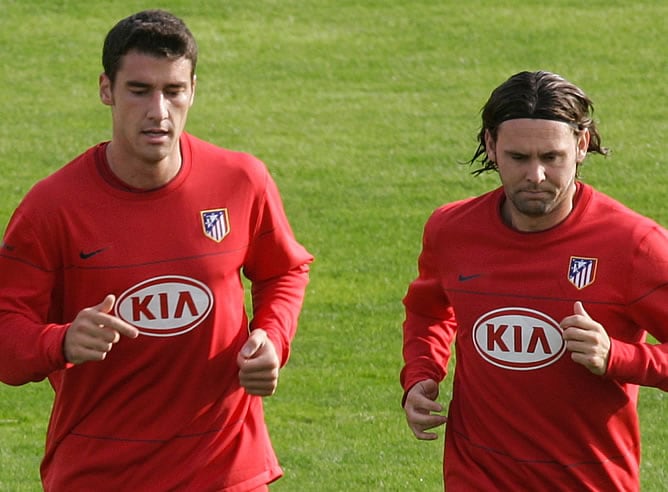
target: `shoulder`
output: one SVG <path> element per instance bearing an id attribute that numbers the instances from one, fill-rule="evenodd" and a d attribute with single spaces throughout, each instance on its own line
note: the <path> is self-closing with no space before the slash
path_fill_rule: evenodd
<path id="1" fill-rule="evenodd" d="M 602 192 L 595 189 L 589 185 L 583 185 L 583 192 L 589 203 L 588 205 L 587 216 L 596 221 L 604 221 L 619 228 L 632 228 L 661 227 L 652 219 L 634 210 L 612 197 Z"/>
<path id="2" fill-rule="evenodd" d="M 191 159 L 195 162 L 197 166 L 203 168 L 208 172 L 234 172 L 242 174 L 246 174 L 250 178 L 258 179 L 263 179 L 268 173 L 267 167 L 260 159 L 249 153 L 224 148 L 215 144 L 198 138 L 188 133 L 183 133 L 183 142 L 187 152 L 191 153 Z"/>
<path id="3" fill-rule="evenodd" d="M 34 184 L 23 199 L 23 203 L 38 203 L 41 207 L 56 206 L 64 199 L 71 198 L 76 199 L 76 196 L 87 192 L 87 186 L 95 172 L 96 155 L 102 143 L 90 148 L 51 174 L 41 179 Z"/>
<path id="4" fill-rule="evenodd" d="M 502 188 L 498 188 L 479 196 L 467 198 L 448 203 L 441 206 L 434 211 L 428 220 L 427 227 L 431 229 L 439 229 L 445 227 L 467 225 L 465 224 L 477 223 L 493 215 L 498 208 L 503 192 Z"/>
<path id="5" fill-rule="evenodd" d="M 580 227 L 584 227 L 593 234 L 602 233 L 610 243 L 619 245 L 626 244 L 641 244 L 648 240 L 668 244 L 668 231 L 653 219 L 638 212 L 625 205 L 614 198 L 585 184 L 584 191 L 587 203 L 585 207 L 585 213 L 581 215 Z"/>

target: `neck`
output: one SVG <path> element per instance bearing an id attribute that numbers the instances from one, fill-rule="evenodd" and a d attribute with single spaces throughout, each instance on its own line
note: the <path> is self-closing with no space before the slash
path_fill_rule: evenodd
<path id="1" fill-rule="evenodd" d="M 159 188 L 165 185 L 173 179 L 180 171 L 182 164 L 182 158 L 179 145 L 176 149 L 174 153 L 158 161 L 146 161 L 136 157 L 125 156 L 122 152 L 118 152 L 116 146 L 111 142 L 107 145 L 106 152 L 106 157 L 108 165 L 112 173 L 121 181 L 131 188 L 139 190 L 149 190 Z"/>

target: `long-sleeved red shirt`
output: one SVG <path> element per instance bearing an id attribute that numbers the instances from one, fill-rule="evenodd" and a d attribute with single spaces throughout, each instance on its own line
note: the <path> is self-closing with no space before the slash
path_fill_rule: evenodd
<path id="1" fill-rule="evenodd" d="M 446 376 L 452 341 L 457 340 L 453 393 L 448 415 L 444 464 L 446 490 L 636 490 L 639 486 L 640 439 L 637 410 L 638 384 L 668 389 L 668 236 L 663 228 L 580 182 L 571 215 L 558 226 L 542 232 L 522 233 L 505 226 L 499 213 L 504 196 L 502 188 L 481 196 L 441 207 L 427 220 L 417 279 L 411 284 L 405 297 L 404 360 L 401 382 L 405 391 L 426 378 L 440 381 Z M 582 301 L 590 316 L 604 326 L 613 341 L 606 376 L 595 376 L 572 360 L 565 348 L 559 321 L 573 313 L 574 301 Z M 662 344 L 644 343 L 648 331 Z"/>
<path id="2" fill-rule="evenodd" d="M 0 380 L 16 385 L 48 378 L 56 392 L 41 471 L 45 490 L 153 490 L 240 491 L 266 484 L 282 475 L 265 427 L 261 398 L 249 395 L 240 387 L 236 357 L 249 331 L 241 272 L 252 282 L 253 317 L 249 327 L 265 329 L 285 364 L 297 325 L 312 256 L 296 241 L 284 213 L 278 190 L 263 164 L 250 155 L 224 150 L 185 134 L 181 137 L 182 169 L 164 188 L 146 192 L 124 189 L 109 170 L 104 155 L 105 143 L 90 149 L 57 172 L 34 186 L 15 212 L 7 228 L 0 255 Z M 61 348 L 67 327 L 81 309 L 98 304 L 110 292 L 118 297 L 113 313 L 139 329 L 140 337 L 119 341 L 104 361 L 67 365 Z"/>

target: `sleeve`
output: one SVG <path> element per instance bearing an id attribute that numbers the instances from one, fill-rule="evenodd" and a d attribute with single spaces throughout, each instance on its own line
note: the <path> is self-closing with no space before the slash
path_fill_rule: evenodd
<path id="1" fill-rule="evenodd" d="M 309 278 L 309 265 L 313 260 L 313 256 L 301 245 L 297 242 L 285 214 L 280 194 L 271 176 L 266 172 L 264 193 L 260 200 L 257 224 L 244 267 L 244 273 L 251 282 L 253 317 L 250 325 L 250 329 L 263 328 L 274 345 L 281 360 L 281 365 L 285 365 L 289 357 L 291 342 L 296 332 L 297 324 Z"/>
<path id="2" fill-rule="evenodd" d="M 56 370 L 63 369 L 66 365 L 62 348 L 63 338 L 68 325 L 64 325 L 48 322 L 52 296 L 57 271 L 49 261 L 48 244 L 36 234 L 30 222 L 21 212 L 19 208 L 13 215 L 7 228 L 0 252 L 0 380 L 8 384 L 19 385 L 32 381 L 40 381 Z M 40 237 L 50 237 L 46 234 Z"/>
<path id="3" fill-rule="evenodd" d="M 440 272 L 438 267 L 435 235 L 436 221 L 433 215 L 425 227 L 423 238 L 423 248 L 418 260 L 418 277 L 410 284 L 403 302 L 405 309 L 405 320 L 403 326 L 403 350 L 404 366 L 401 371 L 400 382 L 404 390 L 403 403 L 410 388 L 419 382 L 430 378 L 440 383 L 445 377 L 451 353 L 451 346 L 455 337 L 457 326 L 453 309 L 442 287 Z"/>
<path id="4" fill-rule="evenodd" d="M 655 387 L 668 392 L 668 233 L 657 225 L 642 240 L 632 261 L 630 286 L 634 295 L 627 308 L 630 316 L 638 327 L 652 335 L 659 343 L 631 343 L 616 339 L 612 340 L 607 376 L 620 382 Z"/>

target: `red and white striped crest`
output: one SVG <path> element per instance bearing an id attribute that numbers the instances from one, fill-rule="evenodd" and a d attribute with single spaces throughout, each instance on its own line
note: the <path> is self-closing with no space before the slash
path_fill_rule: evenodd
<path id="1" fill-rule="evenodd" d="M 568 279 L 577 289 L 582 289 L 592 284 L 595 280 L 597 263 L 597 259 L 595 258 L 571 257 L 569 266 Z"/>
<path id="2" fill-rule="evenodd" d="M 230 232 L 230 228 L 228 211 L 226 208 L 220 209 L 200 211 L 204 235 L 216 242 L 220 242 Z"/>

